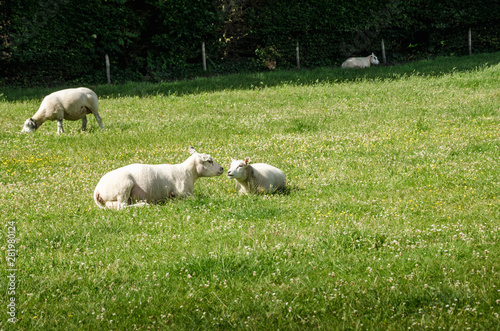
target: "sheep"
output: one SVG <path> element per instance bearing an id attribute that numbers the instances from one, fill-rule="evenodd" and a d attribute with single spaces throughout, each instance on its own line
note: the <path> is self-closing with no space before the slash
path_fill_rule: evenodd
<path id="1" fill-rule="evenodd" d="M 231 158 L 231 166 L 227 173 L 228 179 L 236 179 L 237 183 L 237 192 L 241 194 L 256 193 L 254 194 L 271 193 L 285 190 L 286 184 L 286 177 L 283 171 L 273 166 L 262 163 L 250 164 L 250 158 L 248 157 L 243 160 L 236 160 Z"/>
<path id="2" fill-rule="evenodd" d="M 147 203 L 153 203 L 160 202 L 169 198 L 179 198 L 192 196 L 195 182 L 199 177 L 208 177 L 221 176 L 224 170 L 223 167 L 215 162 L 210 155 L 206 154 L 197 153 L 193 146 L 188 146 L 191 156 L 182 163 L 173 165 L 165 164 L 152 165 L 146 164 L 132 164 L 110 171 L 103 176 L 98 183 L 94 191 L 94 200 L 98 207 L 118 210 L 125 207 L 136 206 L 141 206 Z M 141 202 L 130 205 L 133 202 L 137 202 Z"/>
<path id="3" fill-rule="evenodd" d="M 353 57 L 348 59 L 342 63 L 341 67 L 344 68 L 365 68 L 370 67 L 371 64 L 378 65 L 379 61 L 377 57 L 376 57 L 373 52 L 372 54 L 366 57 Z"/>
<path id="4" fill-rule="evenodd" d="M 57 120 L 57 134 L 64 133 L 62 122 L 64 119 L 73 121 L 82 119 L 82 131 L 86 131 L 87 121 L 86 115 L 92 113 L 95 117 L 101 130 L 104 130 L 103 124 L 98 112 L 98 99 L 96 94 L 88 88 L 80 87 L 81 88 L 68 89 L 57 91 L 50 94 L 44 98 L 37 112 L 30 118 L 25 121 L 22 131 L 24 133 L 35 132 L 45 121 L 52 120 Z"/>

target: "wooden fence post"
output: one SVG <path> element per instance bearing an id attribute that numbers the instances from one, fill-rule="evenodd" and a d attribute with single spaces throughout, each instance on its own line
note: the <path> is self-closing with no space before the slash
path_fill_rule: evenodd
<path id="1" fill-rule="evenodd" d="M 468 48 L 469 56 L 471 55 L 472 49 L 471 33 L 471 29 L 469 26 L 468 35 Z"/>
<path id="2" fill-rule="evenodd" d="M 382 54 L 383 64 L 386 64 L 386 57 L 385 48 L 384 39 L 382 39 L 381 44 Z"/>
<path id="3" fill-rule="evenodd" d="M 296 55 L 297 69 L 300 70 L 300 63 L 299 46 L 299 42 L 297 38 L 296 49 Z"/>
<path id="4" fill-rule="evenodd" d="M 107 79 L 107 83 L 110 84 L 111 84 L 110 73 L 110 62 L 108 54 L 105 54 L 106 73 Z"/>
<path id="5" fill-rule="evenodd" d="M 205 42 L 202 42 L 202 54 L 203 70 L 205 71 L 207 70 L 206 59 Z"/>

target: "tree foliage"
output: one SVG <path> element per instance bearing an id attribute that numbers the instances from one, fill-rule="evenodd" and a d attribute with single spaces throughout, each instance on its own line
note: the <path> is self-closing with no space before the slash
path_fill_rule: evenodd
<path id="1" fill-rule="evenodd" d="M 370 0 L 345 2 L 325 0 L 88 0 L 32 0 L 12 1 L 0 0 L 0 71 L 3 84 L 52 84 L 64 82 L 105 82 L 104 55 L 109 54 L 114 81 L 149 79 L 160 80 L 180 78 L 201 74 L 201 43 L 205 42 L 211 73 L 244 68 L 263 68 L 263 61 L 276 60 L 281 68 L 295 66 L 296 44 L 300 45 L 301 64 L 305 66 L 336 65 L 348 56 L 378 52 L 383 37 L 391 61 L 404 61 L 413 56 L 441 54 L 467 54 L 467 30 L 472 27 L 474 51 L 481 52 L 497 50 L 500 46 L 500 30 L 497 23 L 500 18 L 500 3 L 481 0 L 437 0 Z"/>

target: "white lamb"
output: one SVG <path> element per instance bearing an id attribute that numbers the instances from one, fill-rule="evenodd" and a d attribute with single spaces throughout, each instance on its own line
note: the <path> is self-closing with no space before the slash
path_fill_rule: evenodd
<path id="1" fill-rule="evenodd" d="M 44 98 L 38 110 L 32 117 L 25 121 L 22 132 L 32 132 L 39 128 L 45 121 L 52 120 L 57 120 L 57 134 L 64 133 L 62 122 L 63 119 L 73 121 L 82 119 L 82 131 L 86 131 L 87 120 L 86 115 L 92 113 L 95 117 L 102 131 L 104 128 L 98 112 L 98 99 L 96 94 L 88 88 L 81 87 L 79 88 L 60 90 L 49 95 Z"/>
<path id="2" fill-rule="evenodd" d="M 153 203 L 168 199 L 168 198 L 192 196 L 195 182 L 199 177 L 207 177 L 220 176 L 223 172 L 223 167 L 216 163 L 209 154 L 205 154 L 197 153 L 193 147 L 189 145 L 189 150 L 191 155 L 187 160 L 180 164 L 171 165 L 167 164 L 154 165 L 142 164 L 132 164 L 114 170 L 106 174 L 101 178 L 96 187 L 94 193 L 94 198 L 95 202 L 100 208 L 119 209 L 129 206 L 133 202 L 142 201 L 130 206 L 140 206 L 146 203 Z"/>
<path id="3" fill-rule="evenodd" d="M 228 178 L 237 180 L 237 190 L 240 194 L 257 193 L 255 194 L 264 193 L 273 193 L 277 191 L 284 190 L 286 185 L 286 177 L 283 171 L 273 166 L 262 163 L 250 164 L 250 158 L 248 157 L 243 160 L 239 160 L 231 159 L 231 165 L 229 170 L 227 173 Z"/>
<path id="4" fill-rule="evenodd" d="M 353 57 L 348 59 L 342 63 L 341 67 L 344 68 L 365 68 L 370 67 L 371 64 L 378 65 L 379 61 L 377 57 L 376 57 L 373 52 L 372 54 L 366 57 Z"/>

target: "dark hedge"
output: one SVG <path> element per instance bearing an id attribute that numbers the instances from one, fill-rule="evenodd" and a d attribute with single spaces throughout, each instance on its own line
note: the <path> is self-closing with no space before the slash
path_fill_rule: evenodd
<path id="1" fill-rule="evenodd" d="M 296 45 L 300 45 L 300 60 L 303 67 L 338 65 L 347 57 L 354 55 L 380 54 L 380 42 L 384 39 L 389 62 L 403 62 L 413 58 L 441 55 L 464 55 L 468 53 L 467 32 L 472 29 L 473 52 L 499 51 L 500 45 L 500 3 L 496 1 L 443 0 L 380 0 L 348 1 L 314 0 L 88 0 L 29 0 L 13 1 L 0 0 L 0 36 L 1 84 L 16 85 L 88 84 L 106 82 L 104 57 L 107 53 L 111 60 L 111 75 L 114 82 L 145 80 L 157 81 L 246 70 L 265 70 L 264 61 L 277 61 L 279 69 L 296 67 Z M 201 46 L 204 41 L 206 47 L 208 72 L 202 70 Z"/>

